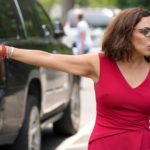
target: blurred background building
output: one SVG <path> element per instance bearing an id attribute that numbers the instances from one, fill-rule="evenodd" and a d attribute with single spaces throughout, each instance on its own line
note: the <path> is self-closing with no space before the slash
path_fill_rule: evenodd
<path id="1" fill-rule="evenodd" d="M 49 13 L 55 18 L 55 17 L 58 18 L 58 17 L 62 19 L 63 20 L 65 18 L 67 11 L 74 7 L 111 7 L 124 8 L 128 7 L 143 6 L 149 9 L 150 7 L 150 1 L 148 0 L 125 0 L 127 1 L 119 0 L 39 0 L 44 6 Z"/>
<path id="2" fill-rule="evenodd" d="M 99 51 L 101 48 L 101 43 L 105 29 L 109 23 L 113 18 L 120 10 L 128 7 L 132 7 L 141 6 L 150 9 L 150 1 L 148 0 L 125 0 L 127 1 L 119 0 L 39 0 L 43 5 L 48 13 L 52 19 L 52 21 L 58 20 L 62 23 L 66 35 L 63 39 L 63 41 L 67 46 L 71 47 L 74 42 L 76 31 L 76 27 L 75 16 L 77 12 L 82 12 L 84 16 L 85 19 L 89 25 L 90 26 L 91 34 L 93 42 L 93 47 L 91 50 L 92 52 Z"/>

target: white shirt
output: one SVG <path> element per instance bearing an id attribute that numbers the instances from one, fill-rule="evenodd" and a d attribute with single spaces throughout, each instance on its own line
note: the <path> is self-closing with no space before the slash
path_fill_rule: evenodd
<path id="1" fill-rule="evenodd" d="M 83 20 L 82 19 L 79 23 L 78 21 L 77 28 L 77 32 L 75 42 L 76 40 L 76 46 L 79 51 L 81 48 L 81 38 L 80 37 L 82 32 L 86 33 L 85 34 L 85 40 L 84 45 L 85 43 L 84 48 L 91 48 L 92 46 L 92 42 L 90 34 L 89 26 L 87 22 Z"/>

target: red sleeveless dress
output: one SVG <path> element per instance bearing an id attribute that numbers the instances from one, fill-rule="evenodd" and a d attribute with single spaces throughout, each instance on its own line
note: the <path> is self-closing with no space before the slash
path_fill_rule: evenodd
<path id="1" fill-rule="evenodd" d="M 149 123 L 150 115 L 150 71 L 147 76 L 142 83 L 135 88 L 132 88 L 125 79 L 121 73 L 115 61 L 110 59 L 106 56 L 99 54 L 100 64 L 100 77 L 99 81 L 95 83 L 94 88 L 95 86 L 96 104 L 96 112 L 97 110 L 95 125 L 92 133 L 90 139 L 89 143 L 88 150 L 150 150 L 150 121 Z"/>

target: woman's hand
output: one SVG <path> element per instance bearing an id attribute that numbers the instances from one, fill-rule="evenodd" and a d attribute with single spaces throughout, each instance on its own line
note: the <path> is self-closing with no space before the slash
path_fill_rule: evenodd
<path id="1" fill-rule="evenodd" d="M 8 59 L 12 57 L 14 49 L 14 47 L 7 46 L 3 45 L 0 45 L 0 55 L 1 59 L 3 59 L 7 58 Z"/>

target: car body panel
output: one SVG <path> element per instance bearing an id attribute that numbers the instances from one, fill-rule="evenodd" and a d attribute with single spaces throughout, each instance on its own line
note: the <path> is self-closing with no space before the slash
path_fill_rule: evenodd
<path id="1" fill-rule="evenodd" d="M 15 140 L 22 126 L 24 119 L 26 108 L 27 99 L 30 85 L 33 80 L 37 80 L 39 83 L 41 91 L 38 91 L 41 93 L 41 97 L 37 98 L 40 100 L 40 111 L 41 120 L 44 120 L 52 116 L 54 117 L 58 112 L 63 112 L 69 101 L 69 97 L 71 92 L 71 88 L 73 80 L 73 76 L 63 72 L 57 71 L 53 69 L 28 65 L 11 59 L 6 61 L 0 60 L 0 145 L 7 144 L 12 144 Z M 61 43 L 61 39 L 54 38 L 54 28 L 49 18 L 46 14 L 44 10 L 39 3 L 34 0 L 7 0 L 9 1 L 0 0 L 0 20 L 3 24 L 0 25 L 0 43 L 20 48 L 33 49 L 42 49 L 42 50 L 50 53 L 54 53 L 71 54 L 71 50 L 65 45 Z M 45 17 L 45 20 L 40 20 L 40 15 Z M 5 26 L 4 21 L 9 24 Z M 9 11 L 5 11 L 7 7 Z M 37 8 L 37 13 L 34 12 Z"/>

